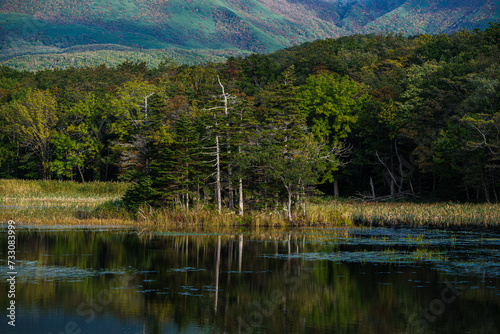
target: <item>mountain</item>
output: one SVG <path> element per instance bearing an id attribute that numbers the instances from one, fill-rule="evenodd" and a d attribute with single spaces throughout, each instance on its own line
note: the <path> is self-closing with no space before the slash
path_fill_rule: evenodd
<path id="1" fill-rule="evenodd" d="M 55 67 L 63 58 L 66 62 L 83 65 L 90 59 L 107 54 L 121 60 L 142 59 L 144 53 L 153 55 L 152 62 L 166 55 L 159 49 L 168 49 L 167 55 L 182 62 L 193 63 L 198 60 L 217 60 L 231 55 L 252 52 L 265 53 L 311 40 L 362 33 L 401 33 L 405 35 L 447 33 L 462 29 L 485 28 L 489 21 L 498 21 L 500 17 L 500 3 L 495 0 L 321 0 L 99 0 L 3 0 L 0 4 L 0 60 L 12 65 L 32 60 L 51 59 Z"/>

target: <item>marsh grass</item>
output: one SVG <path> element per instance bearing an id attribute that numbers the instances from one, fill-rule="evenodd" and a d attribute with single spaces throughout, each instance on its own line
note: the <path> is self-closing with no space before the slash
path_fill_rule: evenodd
<path id="1" fill-rule="evenodd" d="M 65 181 L 0 180 L 0 222 L 11 220 L 30 225 L 130 225 L 148 229 L 194 228 L 265 227 L 284 228 L 302 226 L 328 227 L 357 225 L 370 226 L 379 226 L 401 224 L 416 226 L 457 227 L 481 227 L 496 228 L 500 227 L 500 204 L 418 203 L 365 203 L 315 199 L 307 203 L 305 215 L 299 205 L 294 212 L 294 221 L 288 222 L 286 211 L 247 211 L 243 217 L 226 210 L 220 215 L 213 209 L 200 206 L 189 210 L 180 209 L 154 208 L 143 204 L 135 214 L 127 211 L 121 199 L 130 184 L 117 182 L 97 182 L 81 183 Z"/>
<path id="2" fill-rule="evenodd" d="M 57 224 L 66 225 L 128 225 L 133 223 L 120 201 L 129 184 L 118 182 L 98 182 L 80 183 L 68 181 L 11 180 L 0 180 L 0 222 L 11 220 L 29 225 L 53 225 Z"/>
<path id="3" fill-rule="evenodd" d="M 307 225 L 314 226 L 320 225 L 327 226 L 352 225 L 351 214 L 348 208 L 340 205 L 324 204 L 318 204 L 310 203 L 307 207 L 305 214 L 306 215 L 298 219 Z M 295 214 L 300 217 L 299 213 Z"/>
<path id="4" fill-rule="evenodd" d="M 321 205 L 326 207 L 335 208 L 340 212 L 344 212 L 353 223 L 360 225 L 378 226 L 403 224 L 407 225 L 418 226 L 453 227 L 490 227 L 495 228 L 500 227 L 500 204 L 453 203 L 449 202 L 441 203 L 369 203 L 343 202 L 331 202 Z"/>
<path id="5" fill-rule="evenodd" d="M 225 210 L 219 215 L 217 211 L 208 209 L 201 207 L 188 210 L 182 209 L 157 209 L 142 205 L 139 209 L 135 217 L 137 221 L 142 222 L 147 226 L 153 226 L 157 228 L 182 227 L 224 227 L 271 227 L 276 228 L 302 226 L 336 226 L 346 220 L 339 220 L 340 214 L 335 210 L 325 210 L 321 211 L 316 208 L 307 212 L 305 217 L 298 213 L 294 214 L 296 219 L 292 222 L 288 221 L 286 212 L 274 211 L 250 211 L 241 216 L 231 211 Z"/>
<path id="6" fill-rule="evenodd" d="M 16 180 L 4 179 L 0 181 L 0 193 L 3 198 L 21 199 L 40 198 L 46 197 L 56 199 L 60 198 L 69 199 L 98 199 L 105 197 L 117 198 L 122 196 L 130 184 L 125 182 L 93 182 L 81 183 L 69 181 L 35 180 Z"/>

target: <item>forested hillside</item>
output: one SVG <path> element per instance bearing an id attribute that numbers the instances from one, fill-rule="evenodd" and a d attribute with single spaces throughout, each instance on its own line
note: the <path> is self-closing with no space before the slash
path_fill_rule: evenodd
<path id="1" fill-rule="evenodd" d="M 24 70 L 92 66 L 103 63 L 113 66 L 125 60 L 136 61 L 146 54 L 150 59 L 147 65 L 156 66 L 164 55 L 158 50 L 169 49 L 168 56 L 179 63 L 195 64 L 199 62 L 251 52 L 266 53 L 308 41 L 364 33 L 399 33 L 405 35 L 451 33 L 464 29 L 486 28 L 489 21 L 498 21 L 500 17 L 500 6 L 496 0 L 389 0 L 323 0 L 319 1 L 301 0 L 255 0 L 237 1 L 215 0 L 171 0 L 167 1 L 123 0 L 75 0 L 68 2 L 57 0 L 5 0 L 0 3 L 0 61 L 11 67 Z"/>
<path id="2" fill-rule="evenodd" d="M 245 206 L 268 207 L 278 202 L 297 203 L 317 189 L 333 195 L 336 181 L 341 196 L 362 195 L 368 197 L 402 193 L 426 198 L 497 201 L 500 188 L 500 106 L 500 24 L 492 24 L 488 29 L 445 34 L 408 37 L 391 34 L 358 35 L 303 44 L 266 55 L 254 54 L 245 58 L 232 57 L 227 62 L 193 66 L 176 65 L 166 60 L 153 70 L 140 62 L 125 62 L 115 68 L 103 66 L 32 72 L 18 72 L 7 67 L 0 67 L 0 178 L 46 178 L 83 181 L 124 179 L 137 181 L 139 185 L 129 192 L 129 205 L 136 205 L 134 198 L 147 199 L 153 204 L 190 206 L 199 201 L 237 208 L 241 197 Z"/>

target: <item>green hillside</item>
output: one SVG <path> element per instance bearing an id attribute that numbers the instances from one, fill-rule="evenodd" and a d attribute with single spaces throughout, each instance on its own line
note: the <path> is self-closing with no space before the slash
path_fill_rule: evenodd
<path id="1" fill-rule="evenodd" d="M 148 54 L 153 66 L 165 56 L 159 49 L 170 49 L 168 56 L 180 63 L 192 63 L 221 60 L 236 53 L 249 52 L 266 53 L 312 40 L 362 33 L 397 32 L 405 35 L 447 33 L 465 28 L 470 29 L 487 27 L 487 21 L 497 21 L 500 16 L 500 7 L 497 1 L 463 0 L 388 0 L 343 1 L 331 0 L 318 1 L 308 0 L 169 0 L 75 0 L 68 2 L 57 0 L 38 1 L 32 0 L 4 0 L 0 5 L 0 63 L 20 69 L 33 69 L 74 66 L 88 66 L 104 60 L 107 64 L 112 65 L 124 60 L 138 59 Z"/>

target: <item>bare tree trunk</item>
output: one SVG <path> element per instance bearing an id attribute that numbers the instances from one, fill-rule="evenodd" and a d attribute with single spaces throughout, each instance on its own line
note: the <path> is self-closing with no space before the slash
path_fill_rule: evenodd
<path id="1" fill-rule="evenodd" d="M 234 191 L 231 180 L 232 176 L 232 170 L 230 166 L 228 166 L 228 207 L 231 212 L 234 208 Z M 230 151 L 227 152 L 230 153 Z"/>
<path id="2" fill-rule="evenodd" d="M 77 167 L 78 169 L 79 173 L 81 177 L 82 182 L 85 182 L 84 176 L 82 170 L 83 169 L 79 166 Z"/>
<path id="3" fill-rule="evenodd" d="M 42 176 L 43 180 L 48 180 L 48 176 L 47 169 L 48 171 L 47 164 L 47 163 L 44 155 L 42 153 L 41 158 L 42 172 Z"/>
<path id="4" fill-rule="evenodd" d="M 228 175 L 227 179 L 228 185 L 228 206 L 229 210 L 233 210 L 234 208 L 234 191 L 231 178 L 232 178 L 232 171 L 231 164 L 229 164 L 228 167 Z M 224 107 L 224 112 L 226 119 L 228 116 L 228 100 L 224 85 L 221 82 L 219 76 L 217 76 L 218 82 L 221 88 L 223 97 Z M 230 135 L 226 133 L 226 147 L 228 155 L 232 154 L 231 153 L 230 144 Z M 230 124 L 226 124 L 227 127 Z"/>
<path id="5" fill-rule="evenodd" d="M 339 197 L 339 193 L 338 182 L 337 180 L 334 180 L 334 198 L 338 198 Z"/>
<path id="6" fill-rule="evenodd" d="M 244 212 L 244 206 L 243 189 L 243 185 L 242 178 L 240 178 L 239 181 L 239 215 L 242 216 L 243 216 Z"/>
<path id="7" fill-rule="evenodd" d="M 467 201 L 471 200 L 470 199 L 469 189 L 465 180 L 464 181 L 464 186 L 465 188 Z"/>
<path id="8" fill-rule="evenodd" d="M 483 184 L 485 196 L 486 201 L 489 203 L 491 203 L 489 193 L 489 188 L 485 180 L 483 183 Z"/>
<path id="9" fill-rule="evenodd" d="M 399 164 L 400 176 L 400 182 L 398 186 L 398 193 L 401 193 L 402 191 L 402 190 L 404 179 L 403 165 L 401 159 L 401 158 L 398 152 L 396 140 L 394 144 L 395 146 L 395 152 L 398 159 Z"/>
<path id="10" fill-rule="evenodd" d="M 197 192 L 196 205 L 199 207 L 200 202 L 201 198 L 200 185 L 198 180 L 197 182 Z M 194 201 L 193 204 L 194 206 Z"/>
<path id="11" fill-rule="evenodd" d="M 286 187 L 288 194 L 288 201 L 287 205 L 288 211 L 288 219 L 291 223 L 292 219 L 292 191 L 291 186 L 287 187 Z"/>
<path id="12" fill-rule="evenodd" d="M 388 166 L 383 162 L 378 153 L 379 152 L 375 152 L 376 156 L 381 164 L 385 167 L 390 177 L 390 186 L 391 196 L 394 195 L 395 191 L 395 183 L 397 186 L 397 182 L 395 178 L 395 177 Z"/>
<path id="13" fill-rule="evenodd" d="M 303 185 L 302 186 L 302 206 L 303 216 L 306 217 L 306 208 L 305 193 L 305 189 Z"/>
<path id="14" fill-rule="evenodd" d="M 147 123 L 148 115 L 148 98 L 156 93 L 153 92 L 146 96 L 145 95 L 144 102 L 144 106 L 145 124 Z M 145 161 L 145 168 L 146 174 L 148 174 L 150 173 L 149 168 L 149 161 L 147 158 Z M 145 155 L 147 155 L 148 151 L 147 144 L 147 140 L 146 138 L 144 149 L 143 147 Z"/>
<path id="15" fill-rule="evenodd" d="M 370 184 L 372 195 L 372 199 L 376 199 L 376 197 L 373 181 L 371 177 L 370 178 Z"/>
<path id="16" fill-rule="evenodd" d="M 491 180 L 492 184 L 492 188 L 495 200 L 495 203 L 498 203 L 498 196 L 497 194 L 495 180 L 493 172 L 492 175 Z"/>

